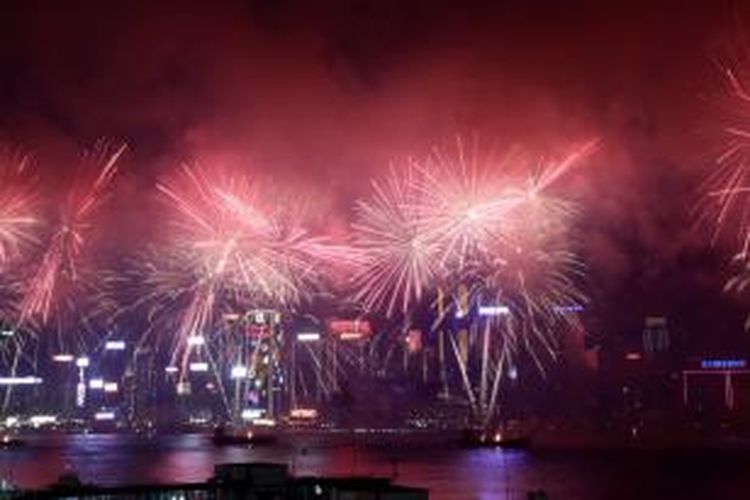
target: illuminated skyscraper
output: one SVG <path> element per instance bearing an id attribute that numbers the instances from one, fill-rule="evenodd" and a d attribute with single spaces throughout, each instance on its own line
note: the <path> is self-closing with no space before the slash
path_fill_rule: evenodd
<path id="1" fill-rule="evenodd" d="M 126 390 L 127 408 L 129 420 L 135 428 L 150 427 L 154 422 L 154 415 L 156 399 L 156 376 L 153 349 L 140 347 L 133 354 L 132 361 L 124 376 L 123 381 Z"/>
<path id="2" fill-rule="evenodd" d="M 228 388 L 232 401 L 233 418 L 253 419 L 260 417 L 275 418 L 282 408 L 282 397 L 285 385 L 285 380 L 281 357 L 284 343 L 280 312 L 273 310 L 258 309 L 249 311 L 240 318 L 230 329 L 226 348 L 222 350 L 224 358 L 221 363 L 222 378 L 229 381 Z"/>

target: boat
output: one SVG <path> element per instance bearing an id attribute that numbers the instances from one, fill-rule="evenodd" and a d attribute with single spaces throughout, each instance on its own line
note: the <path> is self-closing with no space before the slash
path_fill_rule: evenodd
<path id="1" fill-rule="evenodd" d="M 2 434 L 0 437 L 0 448 L 13 448 L 21 446 L 24 444 L 23 441 L 17 438 L 10 434 Z"/>
<path id="2" fill-rule="evenodd" d="M 277 440 L 276 436 L 266 430 L 261 431 L 252 428 L 231 430 L 223 426 L 219 426 L 215 430 L 212 437 L 212 442 L 217 446 L 257 445 L 261 445 L 274 444 Z"/>
<path id="3" fill-rule="evenodd" d="M 512 449 L 529 449 L 531 446 L 531 439 L 529 435 L 514 433 L 504 433 L 498 429 L 494 433 L 476 429 L 466 429 L 463 434 L 463 442 L 464 446 L 472 448 L 483 448 L 481 447 Z"/>

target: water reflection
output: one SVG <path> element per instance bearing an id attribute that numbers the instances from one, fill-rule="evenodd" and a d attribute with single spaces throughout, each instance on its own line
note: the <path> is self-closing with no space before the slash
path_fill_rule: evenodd
<path id="1" fill-rule="evenodd" d="M 163 437 L 155 439 L 108 435 L 36 436 L 26 447 L 0 451 L 0 475 L 25 488 L 39 488 L 54 482 L 61 474 L 74 472 L 85 482 L 107 485 L 159 482 L 200 482 L 211 476 L 215 463 L 266 461 L 287 463 L 296 475 L 371 475 L 391 477 L 404 484 L 429 488 L 433 499 L 520 499 L 531 489 L 545 489 L 553 499 L 698 498 L 746 498 L 744 493 L 750 490 L 750 477 L 745 473 L 750 463 L 750 455 L 742 454 L 613 452 L 524 452 L 489 449 L 467 450 L 455 448 L 423 449 L 371 449 L 349 446 L 323 447 L 304 444 L 268 447 L 214 447 L 206 436 L 194 435 Z"/>

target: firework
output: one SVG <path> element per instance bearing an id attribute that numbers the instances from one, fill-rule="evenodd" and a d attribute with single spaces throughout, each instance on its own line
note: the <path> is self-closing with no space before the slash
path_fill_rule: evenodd
<path id="1" fill-rule="evenodd" d="M 700 195 L 695 211 L 698 226 L 708 227 L 710 231 L 710 241 L 713 246 L 720 242 L 729 244 L 733 247 L 731 263 L 734 275 L 729 278 L 724 287 L 725 292 L 744 293 L 750 280 L 750 188 L 750 128 L 748 120 L 750 116 L 750 96 L 747 83 L 747 70 L 740 63 L 732 67 L 723 68 L 729 103 L 729 112 L 723 116 L 726 122 L 723 128 L 723 146 L 716 158 L 712 169 L 699 188 Z M 745 323 L 746 329 L 750 329 L 750 314 Z"/>
<path id="2" fill-rule="evenodd" d="M 178 174 L 158 184 L 157 188 L 169 216 L 170 230 L 163 243 L 142 268 L 145 275 L 139 280 L 146 285 L 143 303 L 152 309 L 151 316 L 157 324 L 160 317 L 175 318 L 168 327 L 171 332 L 173 358 L 183 354 L 181 360 L 184 365 L 188 356 L 187 339 L 194 336 L 210 336 L 224 313 L 245 308 L 250 304 L 287 310 L 293 310 L 318 290 L 324 274 L 321 264 L 337 257 L 342 253 L 322 238 L 313 237 L 303 225 L 293 202 L 273 190 L 244 176 L 233 176 L 184 164 Z"/>
<path id="3" fill-rule="evenodd" d="M 421 194 L 414 186 L 414 176 L 418 173 L 412 168 L 408 168 L 403 175 L 392 169 L 391 176 L 383 183 L 373 182 L 374 195 L 371 199 L 359 201 L 357 205 L 358 220 L 354 225 L 354 253 L 359 256 L 360 269 L 354 276 L 352 282 L 355 289 L 355 300 L 362 303 L 369 309 L 383 309 L 388 317 L 396 311 L 406 312 L 413 302 L 419 302 L 428 288 L 433 285 L 438 272 L 439 243 L 429 232 L 421 212 Z"/>
<path id="4" fill-rule="evenodd" d="M 578 321 L 577 314 L 569 314 L 570 306 L 580 307 L 587 300 L 580 289 L 584 267 L 576 252 L 572 229 L 578 212 L 575 204 L 552 193 L 555 184 L 577 163 L 597 146 L 592 140 L 559 161 L 531 165 L 518 154 L 507 154 L 500 162 L 480 155 L 478 144 L 467 150 L 460 139 L 453 151 L 436 150 L 423 161 L 409 161 L 401 172 L 393 168 L 384 183 L 373 183 L 373 196 L 358 203 L 353 243 L 362 267 L 352 278 L 356 299 L 372 310 L 402 317 L 406 330 L 411 312 L 430 291 L 437 296 L 437 318 L 433 326 L 439 333 L 439 358 L 443 364 L 444 330 L 454 330 L 448 338 L 470 406 L 486 425 L 494 412 L 500 381 L 519 353 L 528 353 L 543 374 L 544 366 L 539 352 L 555 357 L 557 334 Z M 481 366 L 476 369 L 469 368 L 469 351 L 477 348 Z M 441 375 L 446 393 L 447 382 L 444 370 Z M 471 380 L 479 372 L 479 381 Z"/>
<path id="5" fill-rule="evenodd" d="M 431 239 L 439 241 L 441 249 L 441 265 L 456 268 L 462 268 L 469 264 L 473 256 L 486 253 L 490 243 L 502 223 L 510 201 L 504 192 L 505 181 L 497 175 L 498 171 L 491 171 L 482 165 L 475 152 L 468 159 L 461 140 L 456 143 L 456 154 L 452 156 L 436 149 L 428 159 L 418 166 L 419 176 L 416 187 L 428 202 L 419 210 Z"/>
<path id="6" fill-rule="evenodd" d="M 725 141 L 723 149 L 715 159 L 715 167 L 700 186 L 701 198 L 697 206 L 698 224 L 707 223 L 711 228 L 711 243 L 714 244 L 725 235 L 736 241 L 734 256 L 736 260 L 742 261 L 747 259 L 750 246 L 750 178 L 750 129 L 747 125 L 750 108 L 750 95 L 747 90 L 744 73 L 725 68 L 725 78 L 731 103 L 731 123 L 723 128 Z"/>
<path id="7" fill-rule="evenodd" d="M 485 276 L 501 263 L 514 261 L 521 250 L 521 237 L 530 231 L 545 235 L 546 239 L 567 241 L 566 230 L 575 213 L 572 203 L 546 194 L 548 189 L 576 162 L 595 147 L 595 142 L 587 143 L 562 160 L 519 175 L 515 163 L 520 161 L 518 156 L 509 155 L 499 162 L 480 157 L 476 150 L 468 155 L 459 139 L 454 156 L 437 150 L 423 162 L 410 161 L 402 173 L 394 169 L 384 183 L 373 183 L 373 196 L 357 204 L 357 221 L 354 225 L 354 248 L 360 257 L 361 269 L 353 279 L 356 298 L 369 308 L 382 310 L 389 316 L 396 312 L 405 313 L 413 303 L 419 302 L 429 288 L 440 284 L 454 286 L 474 274 Z"/>
<path id="8" fill-rule="evenodd" d="M 39 227 L 40 222 L 37 210 L 38 200 L 36 190 L 36 183 L 31 169 L 29 157 L 10 154 L 3 154 L 0 158 L 0 270 L 6 266 L 12 259 L 19 256 L 25 248 L 35 241 L 34 231 Z"/>
<path id="9" fill-rule="evenodd" d="M 465 241 L 474 241 L 474 245 L 454 245 L 455 233 L 447 233 L 451 244 L 446 245 L 446 252 L 453 252 L 453 289 L 459 282 L 468 286 L 468 299 L 454 301 L 452 311 L 465 314 L 472 308 L 478 309 L 484 305 L 504 307 L 508 314 L 487 317 L 486 323 L 492 323 L 499 345 L 498 360 L 509 360 L 514 353 L 529 352 L 542 374 L 545 368 L 537 353 L 544 352 L 554 359 L 557 334 L 572 322 L 577 322 L 577 316 L 563 313 L 567 305 L 581 305 L 587 301 L 580 288 L 584 267 L 576 252 L 575 238 L 571 229 L 578 212 L 575 204 L 550 192 L 555 182 L 581 158 L 595 147 L 596 142 L 589 142 L 560 161 L 527 168 L 519 174 L 512 171 L 500 178 L 502 185 L 493 188 L 498 194 L 494 200 L 486 199 L 474 204 L 474 210 L 490 215 L 481 220 L 481 238 L 476 237 L 476 231 L 460 236 Z M 507 170 L 519 167 L 506 160 L 502 164 Z M 493 207 L 482 211 L 476 208 Z"/>
<path id="10" fill-rule="evenodd" d="M 227 284 L 261 300 L 286 308 L 300 302 L 320 276 L 310 256 L 321 257 L 327 247 L 322 239 L 313 237 L 294 218 L 286 217 L 284 203 L 272 193 L 264 193 L 263 188 L 242 177 L 236 179 L 207 176 L 206 171 L 185 166 L 182 170 L 185 184 L 162 183 L 157 186 L 174 212 L 173 226 L 176 230 L 173 244 L 188 251 L 196 260 L 195 264 L 207 279 Z"/>
<path id="11" fill-rule="evenodd" d="M 19 324 L 36 324 L 43 328 L 50 325 L 54 317 L 59 327 L 62 310 L 73 311 L 82 321 L 85 315 L 70 304 L 77 302 L 81 296 L 88 296 L 91 288 L 97 281 L 92 275 L 96 273 L 83 259 L 86 250 L 90 245 L 90 238 L 97 222 L 96 215 L 110 194 L 112 182 L 116 174 L 118 161 L 125 150 L 124 145 L 114 148 L 100 142 L 93 150 L 84 154 L 78 175 L 60 203 L 56 221 L 50 230 L 37 264 L 29 266 L 34 270 L 27 278 L 20 304 Z"/>
<path id="12" fill-rule="evenodd" d="M 503 319 L 508 335 L 508 346 L 517 351 L 519 346 L 533 356 L 540 370 L 545 371 L 536 354 L 540 348 L 550 356 L 554 357 L 556 336 L 561 325 L 577 320 L 577 316 L 564 313 L 566 306 L 586 304 L 587 299 L 580 289 L 585 267 L 576 252 L 575 242 L 567 223 L 573 212 L 567 204 L 562 209 L 560 200 L 547 200 L 537 207 L 538 199 L 532 205 L 514 214 L 517 221 L 511 228 L 506 228 L 494 251 L 490 253 L 485 261 L 485 272 L 478 278 L 476 303 L 502 304 L 508 307 L 508 317 Z"/>

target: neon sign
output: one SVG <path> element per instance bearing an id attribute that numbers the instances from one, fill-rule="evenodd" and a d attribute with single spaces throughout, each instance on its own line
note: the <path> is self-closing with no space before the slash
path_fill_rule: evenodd
<path id="1" fill-rule="evenodd" d="M 743 359 L 706 359 L 701 361 L 701 369 L 743 369 L 747 367 L 747 361 Z"/>

